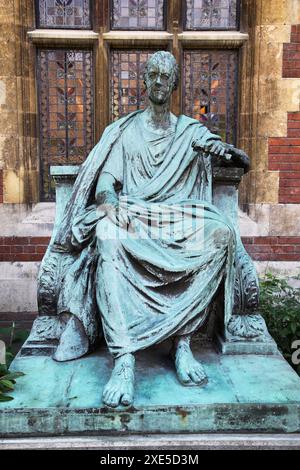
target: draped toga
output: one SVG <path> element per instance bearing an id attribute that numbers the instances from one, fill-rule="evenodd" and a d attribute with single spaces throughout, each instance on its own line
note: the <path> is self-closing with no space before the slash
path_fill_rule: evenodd
<path id="1" fill-rule="evenodd" d="M 212 203 L 212 174 L 210 158 L 194 151 L 191 145 L 194 139 L 201 140 L 204 145 L 219 138 L 197 121 L 183 115 L 178 118 L 175 130 L 157 134 L 144 126 L 140 112 L 136 112 L 126 119 L 126 125 L 116 135 L 99 170 L 95 171 L 84 206 L 79 207 L 71 220 L 66 214 L 64 220 L 69 222 L 71 248 L 77 253 L 65 267 L 57 303 L 57 313 L 69 312 L 81 320 L 91 344 L 95 341 L 96 332 L 100 324 L 108 347 L 114 358 L 146 348 L 171 336 L 191 333 L 203 324 L 208 314 L 208 308 L 223 280 L 225 284 L 224 294 L 225 322 L 232 314 L 234 289 L 236 233 L 231 223 Z M 99 176 L 106 172 L 115 178 L 120 207 L 129 214 L 130 222 L 128 229 L 116 225 L 95 203 L 95 185 Z M 79 175 L 73 194 L 73 204 L 80 195 L 74 194 L 84 182 Z M 64 237 L 62 229 L 51 249 L 61 251 L 59 236 Z M 89 161 L 97 159 L 102 150 L 99 144 Z M 91 164 L 87 162 L 82 179 Z"/>

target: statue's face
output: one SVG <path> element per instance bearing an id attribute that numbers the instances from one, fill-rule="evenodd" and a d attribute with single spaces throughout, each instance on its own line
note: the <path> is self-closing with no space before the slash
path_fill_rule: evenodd
<path id="1" fill-rule="evenodd" d="M 156 104 L 163 104 L 167 102 L 170 98 L 171 94 L 173 90 L 174 82 L 174 76 L 173 78 L 174 71 L 172 66 L 169 61 L 153 61 L 149 63 L 147 73 L 145 79 L 146 87 L 149 99 Z"/>

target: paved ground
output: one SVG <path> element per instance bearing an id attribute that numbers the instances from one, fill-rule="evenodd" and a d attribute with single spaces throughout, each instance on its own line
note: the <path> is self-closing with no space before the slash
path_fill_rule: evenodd
<path id="1" fill-rule="evenodd" d="M 257 434 L 212 434 L 172 435 L 168 434 L 163 436 L 159 435 L 154 435 L 118 437 L 110 437 L 106 436 L 94 437 L 72 437 L 4 439 L 0 439 L 0 450 L 31 449 L 76 450 L 117 450 L 119 451 L 132 450 L 190 450 L 273 450 L 300 449 L 300 434 L 290 434 L 286 435 L 276 434 L 267 435 Z"/>

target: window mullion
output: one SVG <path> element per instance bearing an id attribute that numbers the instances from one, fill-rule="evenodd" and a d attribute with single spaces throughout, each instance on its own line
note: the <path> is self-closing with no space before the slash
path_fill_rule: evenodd
<path id="1" fill-rule="evenodd" d="M 182 4 L 181 0 L 175 0 L 170 2 L 171 6 L 168 11 L 169 15 L 169 20 L 168 24 L 173 34 L 172 43 L 172 49 L 171 51 L 175 57 L 178 64 L 181 65 L 181 46 L 178 40 L 179 35 L 182 31 L 183 24 L 182 9 Z M 173 92 L 172 97 L 171 106 L 171 110 L 174 114 L 179 115 L 181 111 L 181 85 L 180 83 L 178 89 Z"/>

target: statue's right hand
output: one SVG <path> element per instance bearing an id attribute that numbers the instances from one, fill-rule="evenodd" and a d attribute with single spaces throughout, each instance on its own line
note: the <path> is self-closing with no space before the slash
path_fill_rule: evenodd
<path id="1" fill-rule="evenodd" d="M 114 191 L 110 190 L 102 191 L 97 193 L 96 198 L 96 202 L 98 209 L 104 212 L 114 224 L 121 226 L 126 226 L 130 223 L 130 219 L 126 207 L 121 207 L 119 199 Z"/>
<path id="2" fill-rule="evenodd" d="M 113 223 L 119 226 L 123 227 L 127 227 L 130 223 L 130 218 L 128 212 L 125 208 L 121 207 L 119 203 L 116 204 L 111 204 L 109 208 L 108 206 L 106 209 L 106 214 Z"/>

